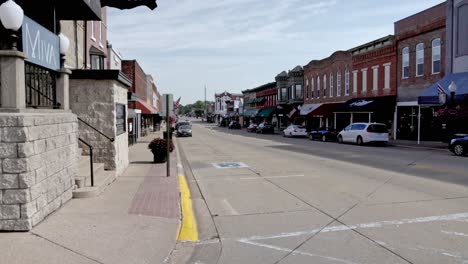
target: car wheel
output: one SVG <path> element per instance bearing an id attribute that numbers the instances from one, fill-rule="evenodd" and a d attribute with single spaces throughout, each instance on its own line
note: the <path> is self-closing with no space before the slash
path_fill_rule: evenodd
<path id="1" fill-rule="evenodd" d="M 309 135 L 309 139 L 312 140 L 313 140 L 313 135 Z"/>
<path id="2" fill-rule="evenodd" d="M 327 138 L 326 135 L 322 135 L 322 140 L 323 142 L 327 142 Z"/>
<path id="3" fill-rule="evenodd" d="M 459 144 L 456 144 L 453 149 L 454 150 L 454 154 L 458 156 L 463 156 L 465 154 L 465 150 L 463 145 Z"/>
<path id="4" fill-rule="evenodd" d="M 357 145 L 363 145 L 363 140 L 361 136 L 358 136 L 356 141 Z"/>
<path id="5" fill-rule="evenodd" d="M 343 142 L 343 138 L 340 134 L 338 137 L 338 141 L 341 145 Z"/>

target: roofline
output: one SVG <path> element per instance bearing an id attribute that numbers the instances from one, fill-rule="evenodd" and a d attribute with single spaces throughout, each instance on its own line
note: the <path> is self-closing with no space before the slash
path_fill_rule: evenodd
<path id="1" fill-rule="evenodd" d="M 353 52 L 357 50 L 361 49 L 365 47 L 371 46 L 378 43 L 383 42 L 387 40 L 395 40 L 395 36 L 390 34 L 386 36 L 369 42 L 353 48 L 349 49 L 350 52 Z"/>
<path id="2" fill-rule="evenodd" d="M 443 1 L 443 2 L 434 6 L 428 8 L 416 13 L 401 19 L 394 22 L 394 24 L 396 24 L 402 21 L 421 14 L 424 12 L 428 11 L 428 10 L 436 8 L 442 5 L 445 5 L 446 3 L 446 1 Z"/>
<path id="3" fill-rule="evenodd" d="M 249 89 L 242 91 L 242 93 L 251 92 L 253 92 L 269 86 L 274 86 L 276 89 L 276 84 L 277 82 L 276 81 L 274 82 L 267 83 L 257 87 Z"/>

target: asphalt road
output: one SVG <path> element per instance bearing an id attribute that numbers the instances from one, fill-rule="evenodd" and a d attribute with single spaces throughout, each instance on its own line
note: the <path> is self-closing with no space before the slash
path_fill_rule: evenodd
<path id="1" fill-rule="evenodd" d="M 194 123 L 192 138 L 179 138 L 179 142 L 192 193 L 201 240 L 190 254 L 188 263 L 417 263 L 468 263 L 468 158 L 455 157 L 445 150 L 414 149 L 395 147 L 365 147 L 318 142 L 297 138 L 286 138 L 276 135 L 259 135 L 198 123 Z M 243 168 L 216 168 L 216 164 L 222 162 L 241 162 L 247 166 Z"/>

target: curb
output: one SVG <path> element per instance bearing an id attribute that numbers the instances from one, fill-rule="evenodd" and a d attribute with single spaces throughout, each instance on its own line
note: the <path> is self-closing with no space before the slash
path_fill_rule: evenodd
<path id="1" fill-rule="evenodd" d="M 198 231 L 195 217 L 192 204 L 190 191 L 185 175 L 184 169 L 182 165 L 180 154 L 179 150 L 180 146 L 176 140 L 177 146 L 178 147 L 176 152 L 177 162 L 177 173 L 179 180 L 180 197 L 181 217 L 181 224 L 179 228 L 178 237 L 177 239 L 180 241 L 190 241 L 194 242 L 199 240 Z"/>

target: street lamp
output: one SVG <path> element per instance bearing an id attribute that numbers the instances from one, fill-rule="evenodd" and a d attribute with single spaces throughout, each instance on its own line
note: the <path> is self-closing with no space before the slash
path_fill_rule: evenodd
<path id="1" fill-rule="evenodd" d="M 0 5 L 0 20 L 5 29 L 11 32 L 11 49 L 17 50 L 17 37 L 16 33 L 21 27 L 23 22 L 24 16 L 24 12 L 22 8 L 12 0 L 9 0 Z"/>
<path id="2" fill-rule="evenodd" d="M 68 38 L 62 33 L 59 34 L 60 45 L 61 63 L 61 67 L 64 67 L 65 57 L 66 54 L 69 48 L 70 44 L 70 42 Z"/>
<path id="3" fill-rule="evenodd" d="M 454 81 L 452 81 L 448 88 L 450 92 L 452 99 L 453 99 L 457 90 L 457 86 Z"/>

